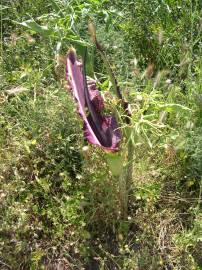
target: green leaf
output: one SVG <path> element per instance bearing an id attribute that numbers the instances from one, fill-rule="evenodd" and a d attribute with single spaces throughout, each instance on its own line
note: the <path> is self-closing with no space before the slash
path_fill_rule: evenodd
<path id="1" fill-rule="evenodd" d="M 53 8 L 59 15 L 64 17 L 64 13 L 62 11 L 60 7 L 59 1 L 57 0 L 49 0 L 50 4 Z"/>
<path id="2" fill-rule="evenodd" d="M 116 153 L 107 153 L 107 156 L 106 157 L 109 168 L 113 176 L 119 176 L 121 174 L 123 166 L 123 158 L 120 154 Z"/>
<path id="3" fill-rule="evenodd" d="M 165 108 L 167 112 L 168 111 L 172 111 L 175 110 L 180 109 L 188 111 L 192 111 L 193 110 L 189 108 L 180 104 L 170 103 L 166 104 L 163 104 L 157 105 L 161 108 Z"/>
<path id="4" fill-rule="evenodd" d="M 9 6 L 6 6 L 0 5 L 0 11 L 1 11 L 5 9 L 9 9 Z"/>
<path id="5" fill-rule="evenodd" d="M 43 178 L 37 178 L 37 180 L 38 184 L 42 187 L 45 192 L 49 192 L 51 184 L 49 183 L 47 179 Z"/>
<path id="6" fill-rule="evenodd" d="M 42 26 L 37 23 L 32 19 L 30 20 L 29 20 L 19 23 L 20 22 L 15 22 L 17 23 L 24 26 L 33 31 L 36 33 L 40 34 L 45 37 L 49 37 L 50 35 L 54 35 L 55 33 L 54 29 L 50 28 L 49 28 L 46 26 Z"/>

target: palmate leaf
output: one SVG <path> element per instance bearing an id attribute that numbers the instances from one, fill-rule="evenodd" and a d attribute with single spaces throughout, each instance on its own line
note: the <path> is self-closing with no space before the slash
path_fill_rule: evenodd
<path id="1" fill-rule="evenodd" d="M 14 22 L 25 27 L 38 34 L 44 37 L 45 38 L 51 37 L 56 39 L 60 41 L 68 42 L 76 48 L 84 51 L 84 49 L 87 45 L 89 48 L 90 44 L 80 38 L 72 29 L 68 28 L 64 30 L 65 29 L 61 29 L 56 26 L 55 27 L 48 25 L 41 25 L 37 23 L 34 19 L 31 19 L 23 22 L 19 22 L 13 21 Z"/>

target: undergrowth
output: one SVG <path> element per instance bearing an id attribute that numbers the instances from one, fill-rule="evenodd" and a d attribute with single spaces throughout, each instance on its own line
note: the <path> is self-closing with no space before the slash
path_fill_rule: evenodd
<path id="1" fill-rule="evenodd" d="M 1 1 L 1 36 L 0 129 L 0 268 L 5 269 L 62 269 L 189 270 L 202 270 L 202 153 L 201 124 L 202 108 L 201 1 L 156 1 L 138 0 L 134 2 L 128 1 L 60 1 L 25 1 Z M 82 55 L 84 45 L 89 47 L 88 74 L 97 78 L 99 87 L 105 100 L 107 109 L 120 108 L 110 92 L 111 84 L 104 65 L 90 40 L 87 30 L 89 18 L 97 24 L 97 34 L 120 84 L 124 97 L 129 101 L 132 113 L 130 129 L 135 152 L 132 187 L 129 197 L 128 215 L 125 220 L 121 219 L 118 180 L 112 174 L 104 150 L 88 145 L 83 138 L 82 123 L 76 112 L 76 107 L 70 92 L 66 90 L 64 56 L 71 45 L 77 48 L 78 55 Z M 122 142 L 122 150 L 126 142 Z"/>

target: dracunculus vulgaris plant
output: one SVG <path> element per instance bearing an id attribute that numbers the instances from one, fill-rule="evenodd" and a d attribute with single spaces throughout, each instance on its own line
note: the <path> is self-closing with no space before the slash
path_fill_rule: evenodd
<path id="1" fill-rule="evenodd" d="M 109 166 L 114 176 L 119 179 L 119 198 L 122 218 L 126 218 L 128 206 L 128 198 L 132 180 L 132 172 L 133 164 L 132 164 L 134 149 L 133 145 L 128 139 L 127 158 L 125 162 L 125 166 L 124 167 L 122 157 L 126 156 L 116 152 L 121 151 L 125 153 L 125 149 L 120 149 L 120 144 L 123 136 L 123 131 L 121 135 L 119 126 L 114 115 L 107 116 L 103 114 L 104 102 L 102 97 L 99 91 L 96 87 L 96 81 L 91 79 L 87 80 L 85 68 L 85 57 L 82 62 L 78 61 L 75 49 L 70 48 L 67 55 L 66 74 L 69 88 L 72 92 L 75 99 L 78 112 L 83 120 L 84 137 L 87 139 L 90 144 L 96 145 L 107 151 L 109 153 L 107 158 Z M 125 112 L 124 120 L 128 125 L 130 116 L 127 103 L 123 98 L 112 70 L 104 52 L 96 39 L 96 46 L 104 61 L 110 74 L 109 74 L 113 84 L 115 92 Z M 119 171 L 116 167 L 113 171 L 113 167 L 119 166 Z M 122 168 L 120 171 L 120 165 Z"/>
<path id="2" fill-rule="evenodd" d="M 93 80 L 89 80 L 87 81 L 85 73 L 85 65 L 82 65 L 77 59 L 76 53 L 74 49 L 70 49 L 68 53 L 67 60 L 67 78 L 70 88 L 73 92 L 74 97 L 77 103 L 78 111 L 84 122 L 84 135 L 88 142 L 92 144 L 97 145 L 109 151 L 116 152 L 118 149 L 121 138 L 121 134 L 115 117 L 111 116 L 105 116 L 101 113 L 104 107 L 104 102 L 99 92 L 96 88 L 96 82 Z"/>

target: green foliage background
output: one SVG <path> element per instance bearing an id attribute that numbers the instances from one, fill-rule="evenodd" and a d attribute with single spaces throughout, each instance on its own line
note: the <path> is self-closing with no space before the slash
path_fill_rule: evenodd
<path id="1" fill-rule="evenodd" d="M 0 138 L 0 269 L 90 269 L 179 270 L 183 269 L 196 270 L 202 269 L 202 214 L 201 210 L 202 182 L 202 60 L 201 56 L 202 8 L 201 1 L 163 0 L 110 1 L 106 0 L 70 1 L 63 0 L 9 1 L 2 0 L 0 7 L 1 11 Z M 88 46 L 88 74 L 97 78 L 99 88 L 105 99 L 107 110 L 117 109 L 118 115 L 122 113 L 117 102 L 110 92 L 111 86 L 106 69 L 88 34 L 88 20 L 93 20 L 96 25 L 98 39 L 105 49 L 108 58 L 119 82 L 124 96 L 130 102 L 132 113 L 130 129 L 132 142 L 135 149 L 135 156 L 132 189 L 129 201 L 129 211 L 127 221 L 120 218 L 118 179 L 113 176 L 107 161 L 108 157 L 102 150 L 92 146 L 83 147 L 86 143 L 83 138 L 82 123 L 76 112 L 76 108 L 70 93 L 66 92 L 65 70 L 63 59 L 69 47 L 74 46 L 77 50 L 78 55 L 82 56 L 85 46 Z M 123 141 L 121 146 L 123 154 L 127 143 Z"/>

